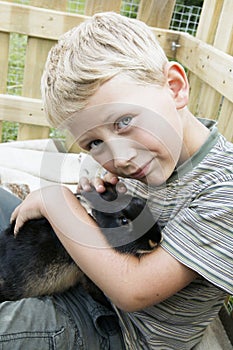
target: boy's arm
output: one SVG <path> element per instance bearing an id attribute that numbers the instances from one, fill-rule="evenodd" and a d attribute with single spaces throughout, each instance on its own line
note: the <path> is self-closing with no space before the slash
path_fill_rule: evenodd
<path id="1" fill-rule="evenodd" d="M 112 301 L 116 305 L 126 311 L 134 311 L 158 303 L 179 291 L 197 277 L 196 273 L 179 262 L 163 249 L 159 247 L 155 252 L 146 255 L 140 259 L 139 258 L 118 253 L 112 249 L 108 249 L 108 245 L 99 229 L 83 208 L 79 204 L 69 190 L 64 189 L 64 199 L 68 206 L 66 209 L 62 203 L 63 209 L 60 214 L 67 210 L 65 222 L 61 217 L 53 208 L 49 207 L 47 212 L 48 218 L 61 241 L 78 265 L 104 292 Z M 55 194 L 50 196 L 55 198 Z"/>
<path id="2" fill-rule="evenodd" d="M 145 255 L 140 260 L 136 257 L 117 253 L 114 249 L 110 249 L 104 237 L 97 226 L 72 194 L 67 188 L 56 186 L 51 186 L 41 191 L 40 196 L 36 196 L 36 205 L 40 208 L 31 212 L 40 213 L 47 218 L 50 222 L 62 243 L 80 268 L 95 282 L 112 301 L 118 307 L 126 311 L 134 311 L 160 302 L 182 289 L 198 276 L 196 273 L 183 265 L 161 248 L 150 254 Z M 27 212 L 29 205 L 25 202 L 18 211 L 18 217 L 26 217 L 24 213 L 24 204 Z M 33 204 L 32 197 L 30 198 L 30 206 Z"/>

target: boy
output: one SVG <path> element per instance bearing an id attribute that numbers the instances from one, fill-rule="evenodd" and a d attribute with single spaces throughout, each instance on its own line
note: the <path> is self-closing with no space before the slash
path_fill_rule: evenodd
<path id="1" fill-rule="evenodd" d="M 123 178 L 127 190 L 148 198 L 152 212 L 162 228 L 163 241 L 155 251 L 140 258 L 119 254 L 108 246 L 97 227 L 67 188 L 52 186 L 30 194 L 24 202 L 13 211 L 12 219 L 16 219 L 16 232 L 27 219 L 44 216 L 49 220 L 62 243 L 83 271 L 103 290 L 111 304 L 108 308 L 99 305 L 78 288 L 49 299 L 45 315 L 60 313 L 63 317 L 63 323 L 59 323 L 67 343 L 65 349 L 135 349 L 192 349 L 200 340 L 206 327 L 217 314 L 227 293 L 233 293 L 232 272 L 232 230 L 233 176 L 232 172 L 233 146 L 220 135 L 212 122 L 196 119 L 187 108 L 188 98 L 188 82 L 184 71 L 178 63 L 169 62 L 148 27 L 142 23 L 113 13 L 105 13 L 96 15 L 65 35 L 50 52 L 42 80 L 42 94 L 46 113 L 51 123 L 70 129 L 80 146 L 89 152 L 108 172 L 104 179 L 114 183 Z M 99 192 L 104 191 L 104 182 L 102 178 L 91 179 L 83 178 L 79 184 L 79 189 L 89 190 L 91 181 Z M 31 321 L 33 330 L 44 332 L 49 322 L 39 315 L 40 325 L 38 329 L 35 320 Z M 17 306 L 22 312 L 25 308 L 18 302 L 10 303 L 11 315 Z M 10 333 L 9 322 L 4 331 Z M 5 336 L 0 322 L 1 337 Z M 27 303 L 38 303 L 37 298 Z M 30 331 L 25 326 L 20 330 Z"/>

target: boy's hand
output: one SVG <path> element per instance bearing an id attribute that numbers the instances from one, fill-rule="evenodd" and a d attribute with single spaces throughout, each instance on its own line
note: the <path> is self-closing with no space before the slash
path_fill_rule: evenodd
<path id="1" fill-rule="evenodd" d="M 113 174 L 109 173 L 107 173 L 103 178 L 97 177 L 96 177 L 91 180 L 90 180 L 86 177 L 81 177 L 77 188 L 77 192 L 79 193 L 82 191 L 91 191 L 93 187 L 94 187 L 97 192 L 102 193 L 106 190 L 105 184 L 106 182 L 116 186 L 119 193 L 125 193 L 127 190 L 125 186 L 122 182 L 119 182 L 119 180 L 117 176 Z"/>
<path id="2" fill-rule="evenodd" d="M 38 191 L 31 192 L 20 205 L 16 207 L 11 216 L 10 222 L 11 220 L 11 222 L 15 221 L 15 226 L 14 231 L 15 235 L 16 235 L 25 222 L 31 219 L 37 219 L 43 217 L 43 208 L 41 192 L 40 190 L 36 190 Z"/>

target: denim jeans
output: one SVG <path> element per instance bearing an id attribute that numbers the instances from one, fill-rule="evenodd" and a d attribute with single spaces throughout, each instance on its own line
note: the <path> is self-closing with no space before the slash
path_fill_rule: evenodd
<path id="1" fill-rule="evenodd" d="M 1 188 L 0 189 L 0 232 L 4 229 L 9 225 L 10 219 L 11 214 L 15 207 L 21 203 L 21 200 L 17 197 L 11 194 L 7 191 Z"/>
<path id="2" fill-rule="evenodd" d="M 112 309 L 100 304 L 92 298 L 81 287 L 77 286 L 66 292 L 52 296 L 48 296 L 36 298 L 28 298 L 15 301 L 8 301 L 0 303 L 0 350 L 90 350 L 106 349 L 113 350 L 121 350 L 125 349 L 117 317 Z M 9 223 L 11 213 L 16 206 L 20 203 L 20 200 L 6 191 L 0 188 L 0 230 L 4 229 Z"/>

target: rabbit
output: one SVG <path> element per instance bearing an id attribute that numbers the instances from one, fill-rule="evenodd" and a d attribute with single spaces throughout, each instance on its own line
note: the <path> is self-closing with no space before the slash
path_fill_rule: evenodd
<path id="1" fill-rule="evenodd" d="M 14 222 L 7 229 L 0 233 L 0 302 L 8 300 L 16 300 L 24 298 L 55 294 L 60 293 L 79 283 L 94 297 L 101 300 L 102 292 L 94 284 L 79 268 L 67 252 L 57 237 L 50 224 L 45 218 L 28 220 L 19 231 L 16 237 L 14 235 Z M 127 194 L 118 194 L 115 186 L 108 184 L 105 192 L 100 194 L 95 191 L 87 192 L 82 194 L 83 198 L 91 207 L 91 215 L 97 223 L 111 246 L 122 254 L 132 254 L 138 256 L 152 251 L 159 243 L 161 239 L 161 232 L 159 226 L 155 221 L 145 200 L 141 198 L 134 197 Z"/>

